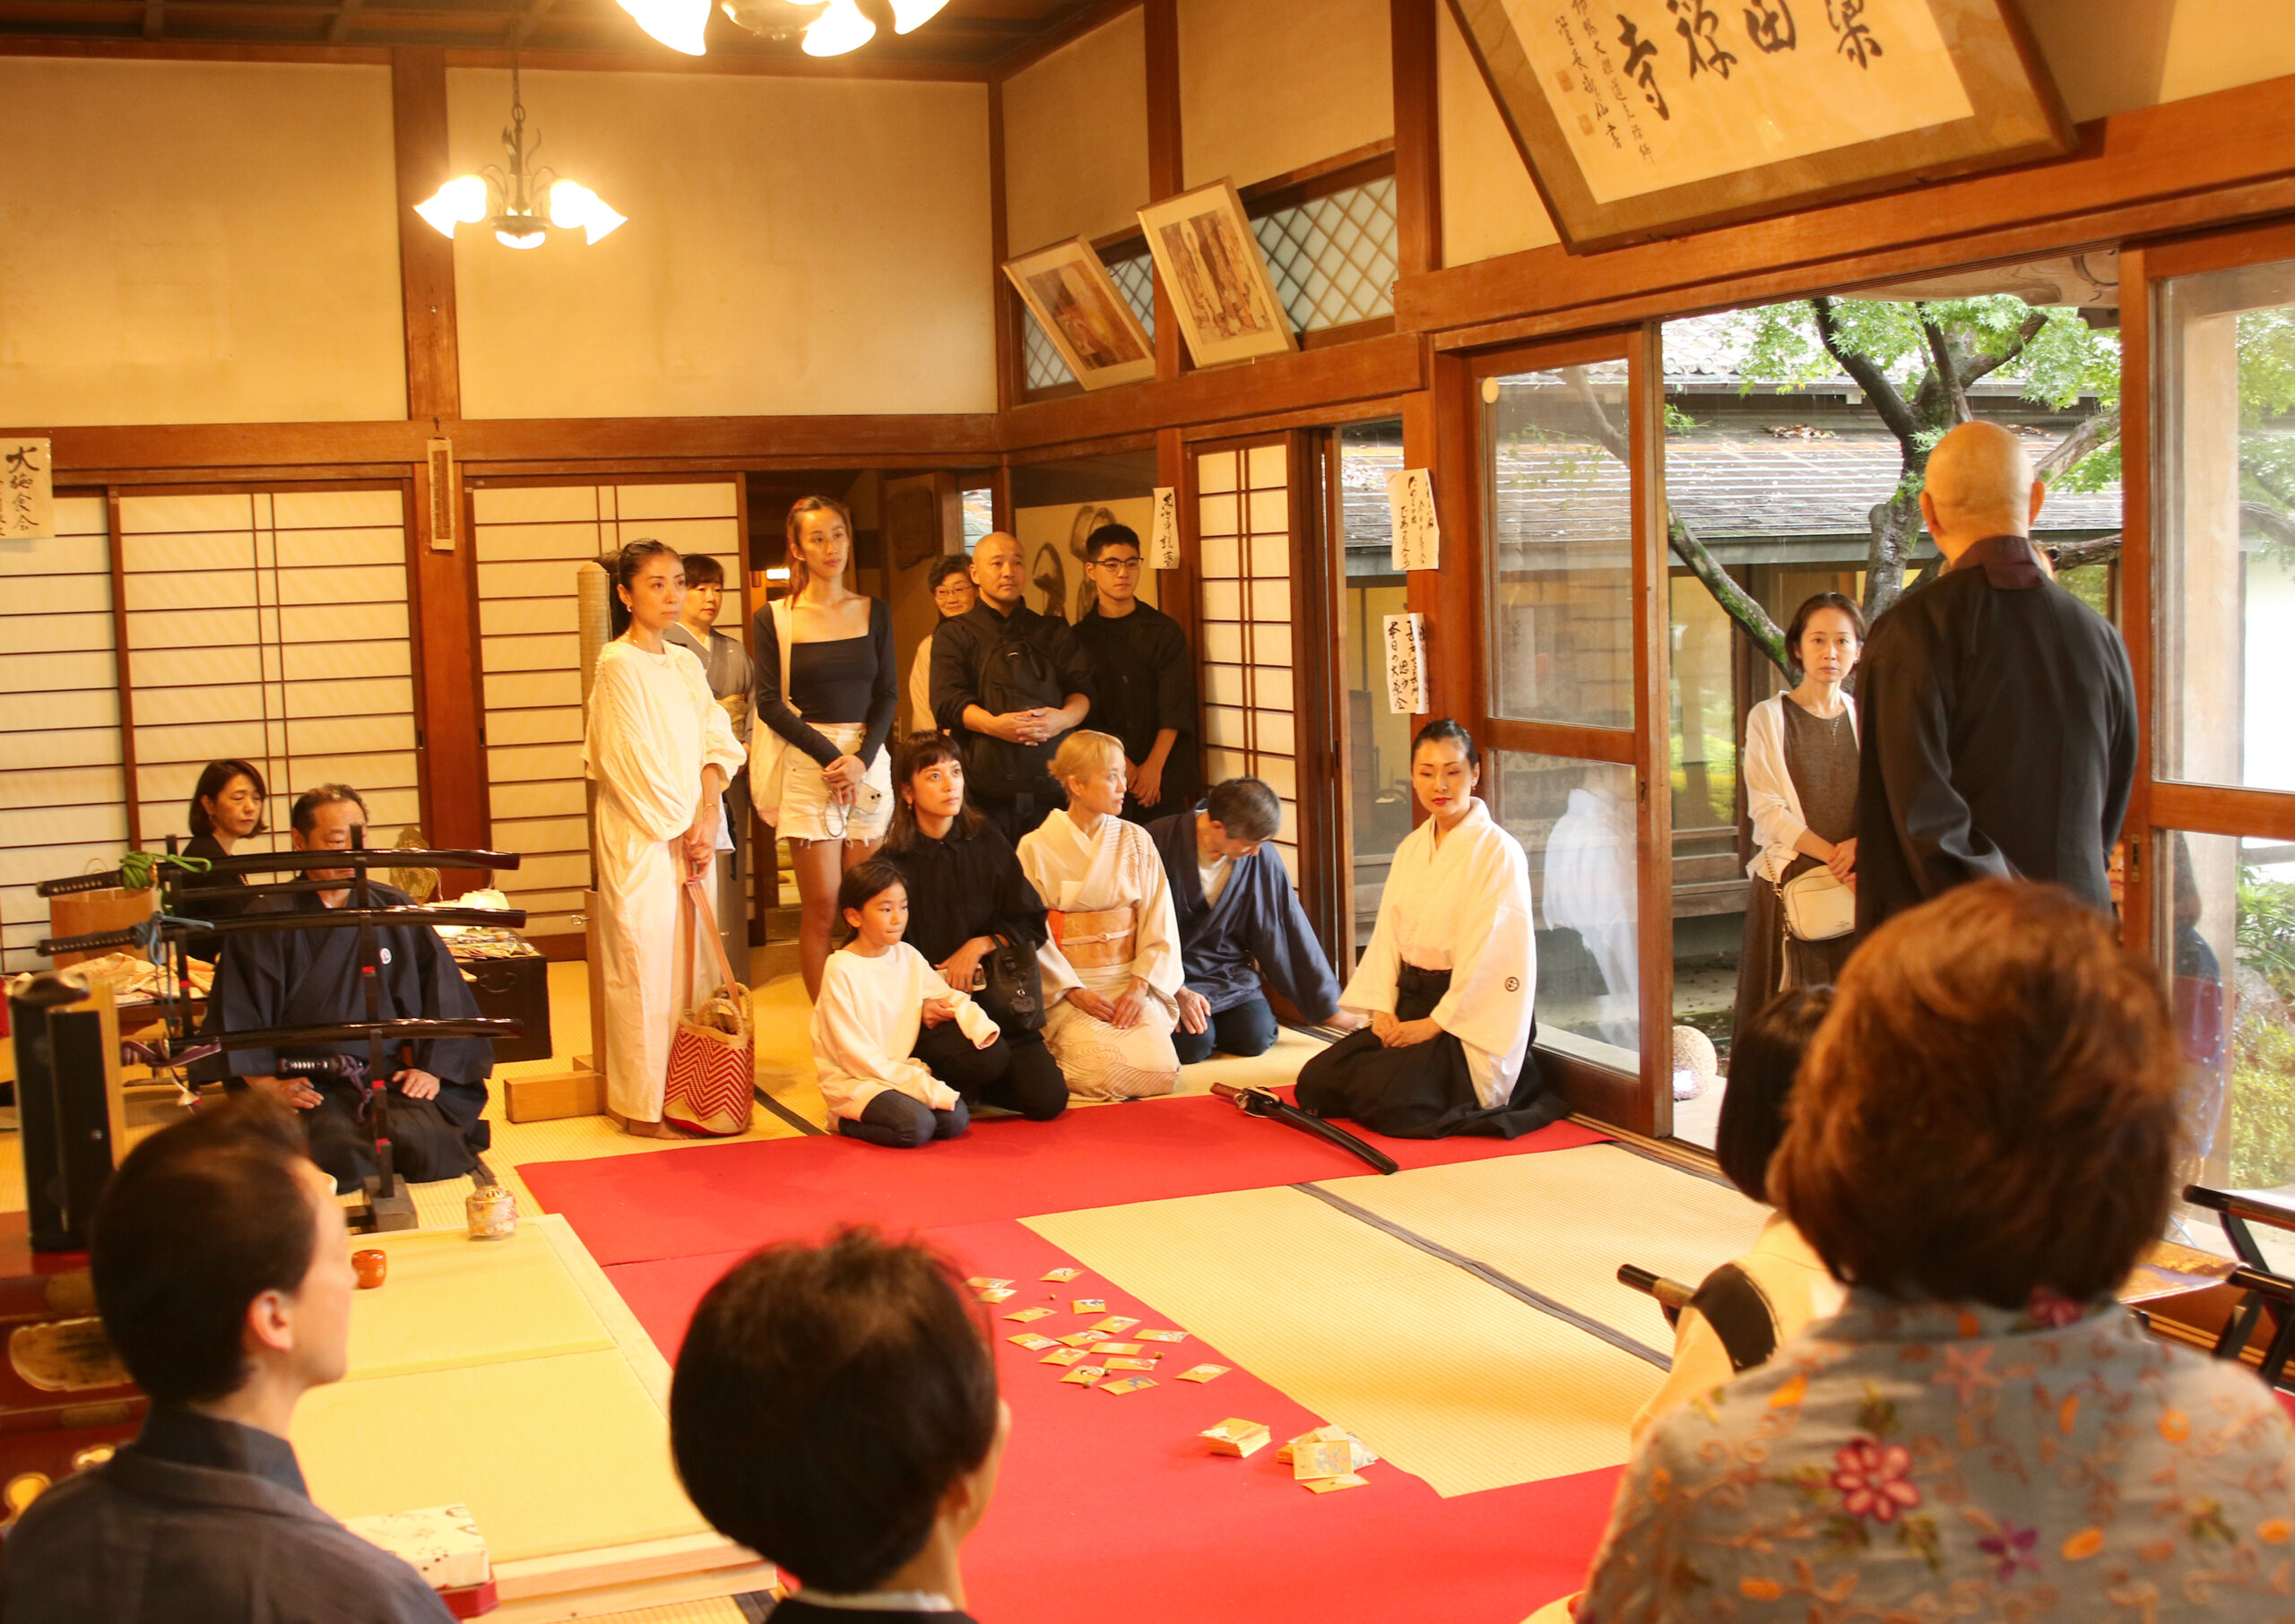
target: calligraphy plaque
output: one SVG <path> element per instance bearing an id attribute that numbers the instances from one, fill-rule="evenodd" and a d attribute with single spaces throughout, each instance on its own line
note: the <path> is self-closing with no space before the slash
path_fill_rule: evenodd
<path id="1" fill-rule="evenodd" d="M 0 438 L 0 540 L 46 540 L 55 536 L 51 442 L 47 438 Z"/>
<path id="2" fill-rule="evenodd" d="M 1573 253 L 1623 246 L 2068 151 L 2074 139 L 2067 114 L 2010 0 L 1451 0 L 1466 37 L 1563 241 Z"/>
<path id="3" fill-rule="evenodd" d="M 1384 616 L 1383 622 L 1386 647 L 1386 671 L 1390 712 L 1395 714 L 1417 714 L 1430 709 L 1425 659 L 1424 617 L 1417 612 Z"/>
<path id="4" fill-rule="evenodd" d="M 1177 569 L 1181 561 L 1181 553 L 1175 488 L 1153 488 L 1153 515 L 1148 549 L 1148 568 L 1157 571 Z"/>
<path id="5" fill-rule="evenodd" d="M 1429 470 L 1407 468 L 1385 475 L 1390 524 L 1390 563 L 1394 571 L 1438 570 L 1440 535 Z"/>

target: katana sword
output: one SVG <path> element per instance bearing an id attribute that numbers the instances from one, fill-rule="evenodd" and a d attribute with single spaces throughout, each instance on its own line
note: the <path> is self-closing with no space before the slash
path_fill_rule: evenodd
<path id="1" fill-rule="evenodd" d="M 1355 1155 L 1383 1175 L 1399 1171 L 1398 1162 L 1351 1134 L 1264 1091 L 1214 1083 L 1210 1093 L 1233 1103 L 1243 1114 L 1281 1122 L 1322 1139 Z"/>

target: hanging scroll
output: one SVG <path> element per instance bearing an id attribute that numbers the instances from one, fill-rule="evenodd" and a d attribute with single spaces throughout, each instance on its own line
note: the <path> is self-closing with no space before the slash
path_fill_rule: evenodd
<path id="1" fill-rule="evenodd" d="M 48 540 L 55 536 L 51 444 L 48 438 L 15 438 L 0 440 L 0 540 Z"/>
<path id="2" fill-rule="evenodd" d="M 1451 0 L 1452 7 L 1563 239 L 1573 253 L 1591 251 L 1782 212 L 1926 180 L 2064 154 L 2074 143 L 2068 116 L 2009 0 Z"/>
<path id="3" fill-rule="evenodd" d="M 1425 626 L 1423 615 L 1414 612 L 1383 617 L 1387 654 L 1386 671 L 1390 713 L 1396 714 L 1418 714 L 1430 709 L 1430 703 L 1425 668 Z"/>

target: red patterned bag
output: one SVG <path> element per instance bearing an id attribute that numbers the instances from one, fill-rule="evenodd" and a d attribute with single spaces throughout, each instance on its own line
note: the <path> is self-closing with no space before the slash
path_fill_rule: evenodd
<path id="1" fill-rule="evenodd" d="M 687 881 L 684 888 L 695 913 L 693 927 L 699 939 L 707 940 L 714 955 L 721 983 L 714 992 L 696 998 L 692 1010 L 680 1018 L 670 1055 L 663 1111 L 663 1122 L 685 1132 L 711 1136 L 736 1136 L 749 1127 L 753 1101 L 755 1038 L 748 989 L 735 980 L 698 876 Z"/>

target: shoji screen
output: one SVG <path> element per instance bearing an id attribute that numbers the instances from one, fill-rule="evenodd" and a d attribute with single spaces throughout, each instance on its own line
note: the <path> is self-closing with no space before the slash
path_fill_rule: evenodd
<path id="1" fill-rule="evenodd" d="M 609 557 L 628 541 L 652 537 L 680 551 L 711 553 L 724 566 L 729 590 L 719 629 L 741 636 L 740 583 L 743 580 L 736 486 L 726 480 L 690 484 L 477 486 L 472 491 L 472 535 L 477 550 L 491 838 L 496 847 L 525 854 L 520 869 L 503 873 L 513 904 L 528 910 L 530 937 L 578 936 L 579 894 L 591 878 L 580 748 L 583 731 L 576 579 L 582 562 Z"/>
<path id="2" fill-rule="evenodd" d="M 168 834 L 188 836 L 187 800 L 207 760 L 237 756 L 260 766 L 268 782 L 269 848 L 283 849 L 293 796 L 330 781 L 356 787 L 368 805 L 372 842 L 387 842 L 421 814 L 403 491 L 393 488 L 122 497 L 118 502 L 128 688 L 131 692 L 136 832 L 146 848 L 158 848 Z"/>
<path id="3" fill-rule="evenodd" d="M 1284 801 L 1284 819 L 1277 842 L 1295 880 L 1300 871 L 1296 720 L 1299 703 L 1294 639 L 1295 608 L 1287 448 L 1280 442 L 1199 453 L 1195 463 L 1201 586 L 1201 667 L 1207 771 L 1212 782 L 1245 773 L 1266 781 Z"/>
<path id="4" fill-rule="evenodd" d="M 55 503 L 56 539 L 0 542 L 0 568 L 8 586 L 0 595 L 0 968 L 12 974 L 40 966 L 32 946 L 47 933 L 48 906 L 31 889 L 39 881 L 114 863 L 128 840 L 106 506 L 101 497 L 61 497 Z"/>

